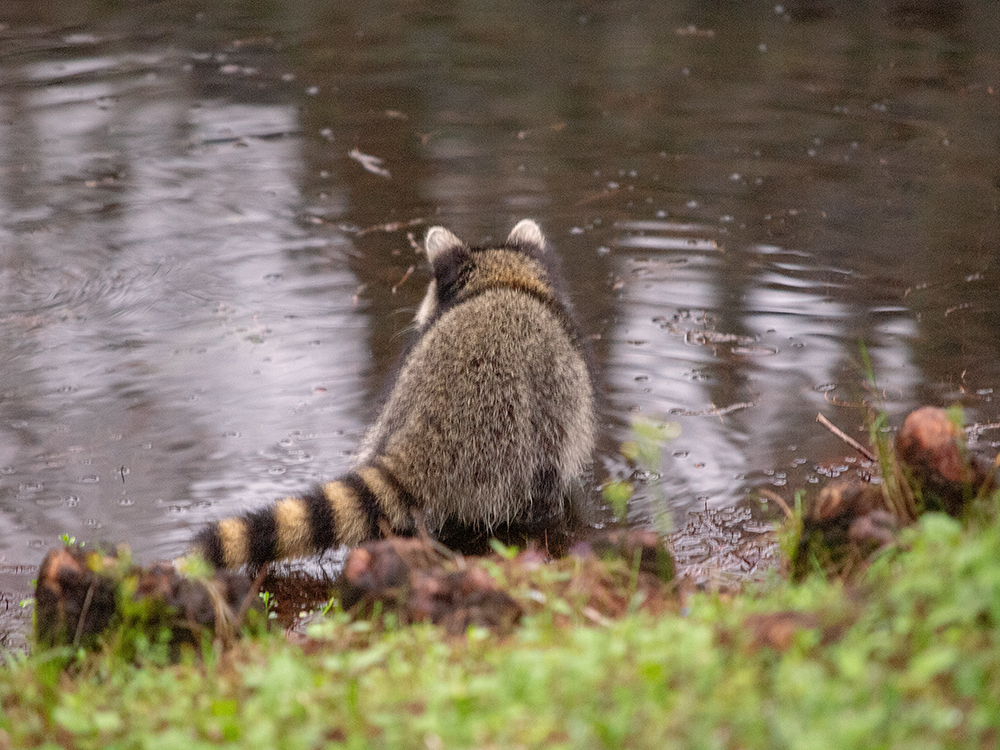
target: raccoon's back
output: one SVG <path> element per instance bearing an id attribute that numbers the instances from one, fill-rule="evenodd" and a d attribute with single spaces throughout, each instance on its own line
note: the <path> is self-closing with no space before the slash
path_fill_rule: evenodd
<path id="1" fill-rule="evenodd" d="M 483 293 L 442 314 L 428 329 L 407 358 L 381 415 L 368 434 L 359 461 L 363 463 L 379 457 L 425 509 L 431 521 L 455 520 L 487 526 L 560 512 L 563 497 L 580 479 L 591 459 L 595 435 L 594 396 L 588 368 L 569 328 L 568 318 L 559 308 L 515 289 L 498 289 Z"/>

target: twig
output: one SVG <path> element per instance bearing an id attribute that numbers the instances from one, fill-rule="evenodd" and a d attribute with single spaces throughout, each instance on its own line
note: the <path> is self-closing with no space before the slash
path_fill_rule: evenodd
<path id="1" fill-rule="evenodd" d="M 394 296 L 402 285 L 403 285 L 414 271 L 416 266 L 410 265 L 399 282 L 398 282 L 391 288 L 391 292 Z"/>
<path id="2" fill-rule="evenodd" d="M 611 624 L 610 620 L 602 615 L 597 610 L 590 606 L 587 606 L 582 609 L 581 613 L 588 619 L 600 626 L 607 627 Z"/>
<path id="3" fill-rule="evenodd" d="M 794 519 L 794 514 L 790 507 L 782 497 L 777 493 L 766 488 L 759 488 L 757 491 L 759 495 L 763 496 L 767 499 L 775 502 L 785 514 L 789 520 Z"/>
<path id="4" fill-rule="evenodd" d="M 391 178 L 391 172 L 382 166 L 383 160 L 379 157 L 361 152 L 359 149 L 355 148 L 348 153 L 349 158 L 359 162 L 364 169 L 373 174 L 389 179 Z"/>
<path id="5" fill-rule="evenodd" d="M 255 579 L 252 584 L 250 589 L 241 602 L 240 607 L 235 614 L 233 621 L 238 628 L 241 625 L 251 605 L 256 601 L 269 568 L 268 564 L 260 567 Z"/>
<path id="6" fill-rule="evenodd" d="M 422 225 L 427 223 L 427 218 L 420 217 L 407 220 L 386 223 L 373 225 L 360 229 L 355 232 L 356 236 L 363 236 L 375 232 L 381 232 L 390 233 L 395 232 L 401 229 Z"/>
<path id="7" fill-rule="evenodd" d="M 754 401 L 731 404 L 723 407 L 718 407 L 711 403 L 711 408 L 694 411 L 690 411 L 686 410 L 678 413 L 681 416 L 718 416 L 721 421 L 721 417 L 736 411 L 756 406 L 758 402 Z"/>
<path id="8" fill-rule="evenodd" d="M 84 629 L 85 620 L 89 613 L 97 583 L 96 576 L 88 588 L 86 593 L 84 602 L 81 609 L 73 641 L 73 647 L 79 647 Z"/>
<path id="9" fill-rule="evenodd" d="M 465 570 L 464 556 L 456 553 L 434 538 L 429 532 L 426 526 L 424 515 L 418 511 L 413 511 L 413 518 L 417 531 L 417 535 L 425 545 L 435 552 L 444 559 L 452 561 L 458 564 L 460 570 Z"/>
<path id="10" fill-rule="evenodd" d="M 893 456 L 892 463 L 892 470 L 895 482 L 899 490 L 902 507 L 898 507 L 887 482 L 883 482 L 882 487 L 883 494 L 895 516 L 905 524 L 915 521 L 917 517 L 916 499 L 911 481 L 898 461 Z"/>
<path id="11" fill-rule="evenodd" d="M 843 440 L 869 460 L 877 464 L 878 459 L 876 455 L 838 428 L 823 415 L 820 412 L 817 416 L 817 421 L 821 423 L 835 435 Z"/>

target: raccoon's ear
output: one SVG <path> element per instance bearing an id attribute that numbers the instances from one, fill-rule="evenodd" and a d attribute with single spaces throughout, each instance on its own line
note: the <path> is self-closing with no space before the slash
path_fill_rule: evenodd
<path id="1" fill-rule="evenodd" d="M 447 253 L 456 248 L 463 247 L 464 243 L 454 234 L 450 231 L 443 227 L 435 226 L 429 229 L 425 238 L 424 244 L 427 255 L 432 267 L 434 267 L 437 260 Z"/>
<path id="2" fill-rule="evenodd" d="M 540 228 L 537 223 L 530 219 L 523 219 L 515 225 L 507 239 L 507 245 L 528 245 L 536 247 L 539 250 L 544 250 L 545 246 L 545 239 Z"/>
<path id="3" fill-rule="evenodd" d="M 454 234 L 443 227 L 435 226 L 428 230 L 424 244 L 431 267 L 434 283 L 433 290 L 439 304 L 444 304 L 451 300 L 457 292 L 457 285 L 462 274 L 462 270 L 469 257 L 469 252 L 464 243 Z"/>

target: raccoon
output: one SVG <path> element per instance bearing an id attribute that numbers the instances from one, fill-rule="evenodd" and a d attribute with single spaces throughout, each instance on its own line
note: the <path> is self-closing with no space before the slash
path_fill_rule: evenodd
<path id="1" fill-rule="evenodd" d="M 384 407 L 364 439 L 354 469 L 300 497 L 287 497 L 268 507 L 211 524 L 196 537 L 193 548 L 216 567 L 258 566 L 280 559 L 305 556 L 342 545 L 352 546 L 387 533 L 412 534 L 422 525 L 452 547 L 469 535 L 487 535 L 508 527 L 531 528 L 536 536 L 565 526 L 588 475 L 596 433 L 594 384 L 577 327 L 554 285 L 558 283 L 540 226 L 527 218 L 516 225 L 502 244 L 471 248 L 443 226 L 428 229 L 424 244 L 433 275 L 415 318 L 416 341 L 405 358 Z"/>

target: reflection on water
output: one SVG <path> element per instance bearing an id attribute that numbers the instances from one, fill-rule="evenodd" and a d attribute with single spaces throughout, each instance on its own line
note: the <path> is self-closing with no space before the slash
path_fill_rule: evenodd
<path id="1" fill-rule="evenodd" d="M 205 8 L 173 0 L 124 10 L 91 4 L 21 3 L 0 25 L 0 282 L 0 554 L 7 565 L 35 565 L 60 533 L 129 542 L 142 559 L 175 555 L 196 526 L 217 514 L 257 503 L 342 471 L 377 402 L 426 278 L 410 239 L 434 221 L 476 240 L 505 232 L 518 217 L 538 217 L 557 247 L 605 383 L 600 476 L 634 474 L 617 452 L 635 414 L 681 423 L 681 436 L 663 448 L 659 470 L 639 474 L 634 520 L 685 528 L 687 509 L 735 509 L 761 517 L 751 489 L 808 487 L 846 449 L 813 422 L 820 411 L 850 431 L 862 424 L 866 399 L 859 341 L 870 351 L 886 409 L 895 417 L 917 403 L 963 403 L 974 420 L 996 420 L 991 391 L 997 386 L 998 112 L 1000 20 L 989 2 L 844 4 L 630 3 L 559 5 L 519 2 L 490 6 L 331 4 L 301 0 L 247 10 L 224 1 Z"/>

